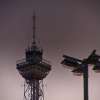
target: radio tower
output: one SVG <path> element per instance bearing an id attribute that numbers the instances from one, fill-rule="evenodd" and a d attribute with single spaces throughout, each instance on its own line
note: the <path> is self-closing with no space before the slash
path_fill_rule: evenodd
<path id="1" fill-rule="evenodd" d="M 27 48 L 25 52 L 26 57 L 24 57 L 26 58 L 18 61 L 16 66 L 17 66 L 16 68 L 19 72 L 21 76 L 25 79 L 24 86 L 24 100 L 44 100 L 43 85 L 43 79 L 47 76 L 51 69 L 51 66 L 48 61 L 44 60 L 43 57 L 43 50 L 37 46 L 35 36 L 35 32 L 36 26 L 35 28 L 36 21 L 36 17 L 34 12 L 33 19 L 33 39 L 31 47 Z"/>

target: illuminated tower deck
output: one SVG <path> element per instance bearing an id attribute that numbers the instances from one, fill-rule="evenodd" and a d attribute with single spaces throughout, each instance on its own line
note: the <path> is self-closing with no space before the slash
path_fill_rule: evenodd
<path id="1" fill-rule="evenodd" d="M 25 79 L 24 88 L 24 100 L 42 100 L 44 99 L 43 88 L 43 80 L 48 74 L 51 70 L 51 66 L 49 62 L 43 59 L 43 50 L 36 45 L 35 34 L 35 20 L 36 18 L 34 13 L 33 20 L 33 41 L 31 47 L 27 48 L 25 52 L 26 57 L 24 57 L 26 58 L 18 61 L 17 62 L 17 69 L 22 77 Z"/>

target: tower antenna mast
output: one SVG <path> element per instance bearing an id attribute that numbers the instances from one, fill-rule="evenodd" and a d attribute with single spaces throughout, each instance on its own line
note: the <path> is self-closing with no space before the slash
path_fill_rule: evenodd
<path id="1" fill-rule="evenodd" d="M 36 44 L 36 34 L 35 36 L 36 32 L 36 15 L 34 11 L 33 16 L 33 44 Z"/>

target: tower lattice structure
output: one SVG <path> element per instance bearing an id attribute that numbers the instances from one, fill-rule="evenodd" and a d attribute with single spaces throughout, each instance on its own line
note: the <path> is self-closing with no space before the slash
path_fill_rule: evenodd
<path id="1" fill-rule="evenodd" d="M 16 67 L 20 74 L 25 80 L 24 85 L 24 100 L 44 100 L 43 85 L 43 79 L 47 76 L 51 69 L 51 67 L 50 63 L 46 60 L 43 59 L 43 49 L 38 47 L 36 43 L 35 36 L 35 25 L 36 17 L 34 13 L 33 18 L 33 41 L 31 47 L 27 48 L 25 52 L 25 58 L 17 61 L 17 67 Z"/>

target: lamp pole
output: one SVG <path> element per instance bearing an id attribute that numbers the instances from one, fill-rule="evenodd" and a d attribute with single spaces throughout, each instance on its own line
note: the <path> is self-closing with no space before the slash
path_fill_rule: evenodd
<path id="1" fill-rule="evenodd" d="M 75 68 L 71 71 L 77 74 L 75 75 L 82 75 L 83 73 L 83 89 L 84 87 L 83 91 L 84 95 L 84 100 L 88 100 L 89 99 L 88 92 L 88 70 L 89 64 L 90 64 L 94 65 L 93 70 L 98 71 L 100 72 L 100 55 L 98 55 L 96 54 L 96 50 L 92 50 L 94 51 L 88 56 L 88 58 L 82 60 L 75 58 L 65 55 L 63 56 L 64 58 L 64 60 L 60 63 L 67 66 L 70 66 L 71 68 Z"/>
<path id="2" fill-rule="evenodd" d="M 84 100 L 88 100 L 88 65 L 86 64 L 82 64 L 84 65 L 83 72 L 83 83 L 84 85 L 83 84 L 84 88 Z"/>

